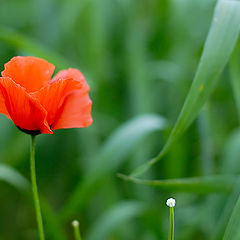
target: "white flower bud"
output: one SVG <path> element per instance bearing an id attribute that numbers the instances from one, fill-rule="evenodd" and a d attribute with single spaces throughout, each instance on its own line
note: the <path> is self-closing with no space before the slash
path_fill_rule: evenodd
<path id="1" fill-rule="evenodd" d="M 175 207 L 176 202 L 175 199 L 171 198 L 170 198 L 166 201 L 166 205 L 169 207 Z"/>
<path id="2" fill-rule="evenodd" d="M 75 227 L 79 227 L 79 221 L 75 220 L 73 221 L 72 222 L 72 226 Z"/>

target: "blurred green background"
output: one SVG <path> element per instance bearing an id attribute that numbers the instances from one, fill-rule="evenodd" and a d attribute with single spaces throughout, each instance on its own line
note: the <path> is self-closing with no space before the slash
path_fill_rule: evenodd
<path id="1" fill-rule="evenodd" d="M 93 101 L 93 115 L 94 123 L 88 129 L 58 130 L 52 135 L 40 135 L 37 140 L 36 158 L 38 183 L 40 192 L 47 238 L 53 240 L 73 239 L 71 221 L 78 218 L 84 240 L 156 240 L 167 239 L 168 225 L 168 209 L 164 203 L 169 196 L 177 198 L 176 217 L 176 240 L 209 239 L 213 235 L 228 198 L 228 194 L 216 194 L 204 195 L 166 191 L 159 191 L 150 187 L 126 182 L 117 177 L 117 173 L 129 173 L 139 165 L 155 156 L 163 146 L 180 111 L 196 70 L 211 21 L 216 0 L 20 0 L 0 0 L 0 69 L 3 70 L 4 64 L 16 55 L 32 55 L 44 58 L 56 65 L 56 71 L 70 67 L 79 68 L 84 74 L 91 88 L 90 96 Z M 238 165 L 240 133 L 236 129 L 239 124 L 227 66 L 212 95 L 194 123 L 181 139 L 174 144 L 162 161 L 145 174 L 146 179 L 166 179 L 209 175 L 226 171 L 238 173 Z M 35 216 L 28 182 L 29 176 L 29 153 L 30 137 L 17 130 L 12 122 L 0 116 L 0 181 L 0 211 L 0 240 L 28 240 L 37 239 Z M 14 168 L 21 176 L 8 167 Z"/>

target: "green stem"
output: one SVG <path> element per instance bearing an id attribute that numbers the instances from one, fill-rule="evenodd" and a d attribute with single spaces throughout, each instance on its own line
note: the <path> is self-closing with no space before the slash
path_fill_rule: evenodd
<path id="1" fill-rule="evenodd" d="M 174 240 L 174 207 L 170 207 L 170 212 L 169 225 L 169 229 L 168 240 Z"/>
<path id="2" fill-rule="evenodd" d="M 76 220 L 72 222 L 72 225 L 74 229 L 74 232 L 75 240 L 82 240 L 79 228 L 79 222 Z"/>
<path id="3" fill-rule="evenodd" d="M 45 240 L 44 232 L 43 228 L 43 224 L 42 220 L 40 204 L 39 199 L 37 185 L 36 179 L 35 160 L 35 150 L 36 136 L 31 136 L 31 142 L 30 159 L 30 163 L 31 177 L 33 196 L 34 202 L 36 215 L 37 223 L 38 227 L 39 235 L 40 240 Z"/>

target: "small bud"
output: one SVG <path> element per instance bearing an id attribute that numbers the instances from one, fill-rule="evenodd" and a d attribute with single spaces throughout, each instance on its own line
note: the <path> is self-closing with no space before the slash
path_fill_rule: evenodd
<path id="1" fill-rule="evenodd" d="M 79 221 L 75 220 L 73 221 L 72 222 L 72 226 L 75 227 L 79 227 Z"/>
<path id="2" fill-rule="evenodd" d="M 166 201 L 166 205 L 169 207 L 175 207 L 176 202 L 175 199 L 171 198 L 170 198 Z"/>

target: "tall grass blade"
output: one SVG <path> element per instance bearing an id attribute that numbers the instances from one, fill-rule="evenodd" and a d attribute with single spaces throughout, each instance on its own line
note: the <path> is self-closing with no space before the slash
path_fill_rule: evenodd
<path id="1" fill-rule="evenodd" d="M 57 70 L 65 69 L 69 66 L 69 62 L 65 61 L 63 57 L 40 44 L 26 36 L 22 34 L 15 31 L 15 30 L 0 26 L 0 41 L 3 41 L 12 46 L 17 50 L 21 50 L 33 55 L 43 58 L 47 60 L 55 65 Z"/>
<path id="2" fill-rule="evenodd" d="M 9 166 L 8 166 L 4 164 L 0 164 L 0 180 L 4 181 L 15 187 L 19 190 L 27 190 L 30 186 L 30 184 L 26 178 L 24 177 L 14 169 Z"/>
<path id="3" fill-rule="evenodd" d="M 169 229 L 168 240 L 174 240 L 174 208 L 172 207 L 170 207 L 170 211 L 169 224 Z"/>
<path id="4" fill-rule="evenodd" d="M 226 227 L 231 216 L 231 214 L 236 203 L 238 199 L 240 192 L 240 188 L 239 186 L 240 180 L 239 178 L 236 182 L 234 189 L 232 193 L 227 200 L 226 204 L 222 212 L 216 225 L 216 226 L 212 232 L 211 240 L 219 240 L 223 239 L 224 230 Z"/>
<path id="5" fill-rule="evenodd" d="M 141 166 L 137 170 L 133 172 L 132 176 L 136 176 L 141 174 L 161 159 L 171 147 L 174 141 L 180 137 L 190 125 L 209 96 L 214 88 L 220 75 L 228 61 L 233 50 L 239 35 L 240 23 L 240 2 L 235 0 L 219 0 L 216 7 L 211 26 L 198 67 L 197 71 L 181 112 L 175 125 L 164 147 L 157 157 Z"/>
<path id="6" fill-rule="evenodd" d="M 240 41 L 238 41 L 238 44 L 237 44 L 234 52 L 230 62 L 230 73 L 231 81 L 233 89 L 236 105 L 238 114 L 239 122 L 240 124 Z"/>
<path id="7" fill-rule="evenodd" d="M 127 201 L 129 202 L 123 202 L 119 203 L 105 213 L 99 218 L 90 230 L 85 239 L 88 240 L 101 240 L 110 239 L 110 235 L 114 230 L 118 229 L 122 229 L 123 226 L 131 219 L 140 215 L 146 208 L 144 205 L 139 202 L 131 201 Z"/>
<path id="8" fill-rule="evenodd" d="M 236 240 L 240 239 L 240 217 L 239 219 L 240 213 L 240 196 L 239 196 L 236 204 L 233 210 L 231 217 L 229 221 L 226 229 L 224 235 L 223 240 Z"/>
<path id="9" fill-rule="evenodd" d="M 96 189 L 99 189 L 99 185 L 106 174 L 113 173 L 127 157 L 129 153 L 133 150 L 137 143 L 141 140 L 147 135 L 153 132 L 158 131 L 166 127 L 166 121 L 161 117 L 154 115 L 142 115 L 131 120 L 119 127 L 108 139 L 95 157 L 83 181 L 79 183 L 62 211 L 61 217 L 64 219 L 68 219 L 76 210 L 84 206 L 89 199 L 92 195 L 97 193 Z"/>
<path id="10" fill-rule="evenodd" d="M 205 194 L 221 192 L 230 193 L 233 189 L 235 181 L 236 183 L 237 177 L 235 176 L 211 176 L 203 177 L 185 178 L 177 179 L 155 180 L 144 180 L 132 177 L 129 177 L 125 175 L 119 174 L 118 176 L 123 179 L 134 183 L 141 184 L 153 187 L 162 191 L 173 192 L 186 192 L 200 194 Z"/>

